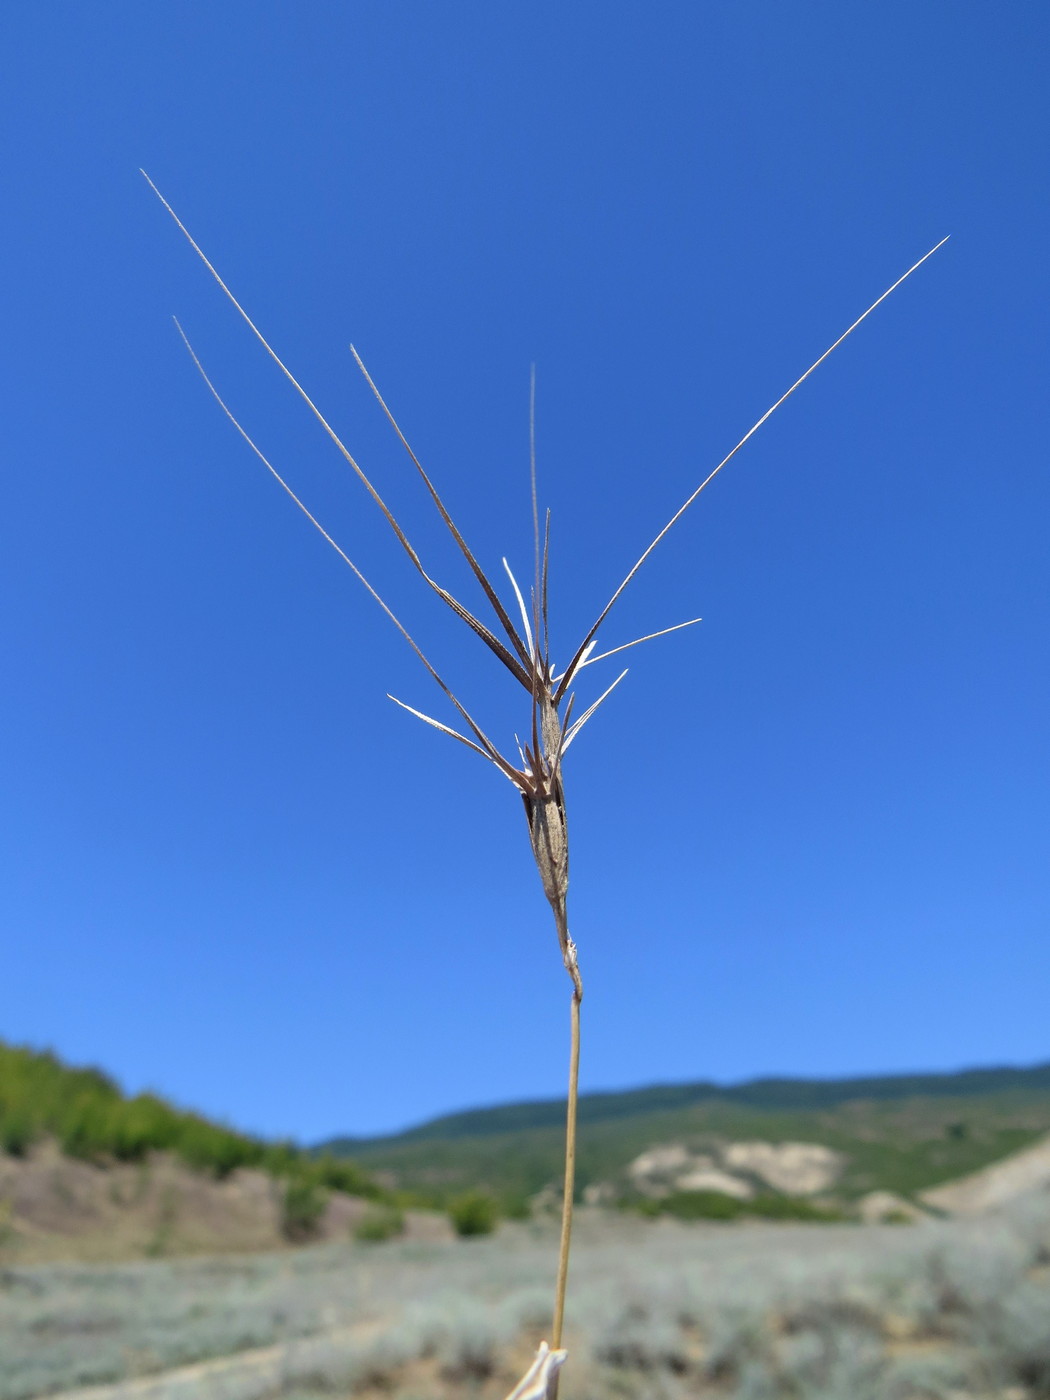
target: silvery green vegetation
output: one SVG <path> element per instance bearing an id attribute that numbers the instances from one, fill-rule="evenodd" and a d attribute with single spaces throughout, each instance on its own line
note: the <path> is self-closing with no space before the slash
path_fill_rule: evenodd
<path id="1" fill-rule="evenodd" d="M 575 1352 L 574 1394 L 585 1400 L 614 1396 L 640 1400 L 712 1395 L 778 1400 L 804 1396 L 865 1400 L 998 1396 L 1010 1400 L 1050 1395 L 1050 1196 L 1045 1191 L 980 1220 L 927 1222 L 912 1226 L 692 1226 L 584 1212 L 566 1337 Z M 207 1358 L 231 1357 L 221 1370 L 205 1368 L 191 1384 L 170 1382 L 149 1391 L 151 1400 L 306 1400 L 379 1387 L 392 1396 L 502 1395 L 536 1329 L 549 1317 L 550 1236 L 542 1227 L 513 1224 L 493 1238 L 450 1244 L 330 1245 L 279 1255 L 104 1266 L 13 1268 L 0 1273 L 0 1400 L 23 1400 L 71 1387 L 164 1371 Z"/>

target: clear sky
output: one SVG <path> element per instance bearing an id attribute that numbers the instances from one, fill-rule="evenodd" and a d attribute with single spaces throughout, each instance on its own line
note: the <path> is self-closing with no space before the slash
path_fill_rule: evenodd
<path id="1" fill-rule="evenodd" d="M 630 674 L 569 755 L 573 922 L 586 984 L 582 1083 L 588 1088 L 769 1073 L 823 1075 L 1047 1060 L 1050 969 L 1047 327 L 1049 9 L 1038 3 L 463 3 L 36 2 L 7 8 L 3 52 L 3 509 L 0 515 L 1 1037 L 54 1049 L 254 1130 L 300 1137 L 385 1131 L 448 1109 L 562 1092 L 569 992 L 514 790 L 481 760 L 394 708 L 385 692 L 451 720 L 440 694 L 380 611 L 239 440 L 196 375 L 170 321 L 176 313 L 231 407 L 407 623 L 481 721 L 508 747 L 528 718 L 512 683 L 422 586 L 361 488 L 228 305 L 137 172 L 146 168 L 391 501 L 438 579 L 483 606 L 348 353 L 355 342 L 486 568 L 529 574 L 528 376 L 536 361 L 540 501 L 553 510 L 551 587 L 556 656 L 565 656 L 644 545 L 725 451 L 867 304 L 945 233 L 953 237 L 778 413 L 676 527 L 601 631 L 604 647 L 699 614 L 700 626 L 629 654 Z M 618 673 L 614 660 L 584 674 L 586 700 Z"/>

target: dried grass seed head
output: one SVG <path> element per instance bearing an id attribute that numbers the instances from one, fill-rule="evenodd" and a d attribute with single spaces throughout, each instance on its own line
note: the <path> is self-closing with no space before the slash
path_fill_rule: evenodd
<path id="1" fill-rule="evenodd" d="M 368 491 L 421 579 L 479 638 L 530 696 L 530 736 L 519 748 L 520 764 L 515 764 L 488 738 L 374 587 L 306 507 L 229 410 L 179 327 L 193 360 L 227 417 L 274 477 L 387 613 L 464 722 L 471 737 L 391 696 L 400 707 L 484 757 L 518 789 L 524 800 L 532 847 L 546 895 L 558 921 L 564 953 L 570 943 L 565 925 L 565 903 L 568 884 L 568 844 L 562 776 L 563 758 L 577 735 L 624 676 L 625 670 L 574 722 L 572 688 L 580 671 L 626 649 L 695 624 L 699 617 L 659 630 L 595 655 L 598 630 L 640 568 L 684 513 L 762 425 L 883 301 L 948 240 L 943 238 L 878 297 L 750 428 L 668 521 L 634 563 L 586 633 L 564 671 L 556 676 L 550 660 L 548 597 L 550 512 L 541 538 L 536 486 L 535 419 L 535 373 L 530 379 L 530 476 L 535 556 L 531 612 L 507 562 L 503 560 L 522 619 L 519 631 L 493 584 L 470 549 L 354 346 L 350 352 L 429 494 L 441 518 L 471 570 L 496 618 L 492 629 L 432 577 L 382 496 L 293 374 L 270 345 L 145 171 L 144 177 L 224 293 Z"/>

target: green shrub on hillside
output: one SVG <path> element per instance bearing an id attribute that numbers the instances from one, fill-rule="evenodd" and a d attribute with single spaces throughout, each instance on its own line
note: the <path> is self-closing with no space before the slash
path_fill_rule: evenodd
<path id="1" fill-rule="evenodd" d="M 114 1082 L 95 1069 L 69 1069 L 51 1053 L 0 1044 L 0 1149 L 13 1155 L 24 1155 L 39 1138 L 53 1137 L 65 1154 L 90 1161 L 142 1162 L 153 1151 L 171 1151 L 189 1166 L 224 1178 L 239 1167 L 258 1167 L 289 1182 L 292 1216 L 304 1220 L 310 1213 L 307 1201 L 321 1199 L 328 1188 L 381 1200 L 382 1190 L 356 1163 L 325 1157 L 316 1161 L 286 1142 L 269 1144 L 174 1107 L 152 1093 L 126 1098 Z"/>
<path id="2" fill-rule="evenodd" d="M 381 1199 L 385 1194 L 373 1179 L 353 1161 L 339 1160 L 327 1154 L 313 1162 L 310 1169 L 320 1184 L 331 1189 L 372 1199 Z"/>
<path id="3" fill-rule="evenodd" d="M 283 1192 L 281 1223 L 282 1232 L 288 1240 L 300 1243 L 316 1237 L 327 1205 L 328 1193 L 313 1180 L 307 1177 L 290 1177 Z"/>
<path id="4" fill-rule="evenodd" d="M 19 1157 L 24 1156 L 34 1140 L 34 1126 L 30 1115 L 24 1108 L 20 1110 L 16 1108 L 0 1122 L 0 1149 L 12 1156 Z"/>
<path id="5" fill-rule="evenodd" d="M 486 1235 L 492 1232 L 495 1227 L 497 1218 L 496 1203 L 489 1195 L 479 1191 L 471 1191 L 451 1200 L 449 1207 L 449 1215 L 456 1233 L 461 1237 Z"/>
<path id="6" fill-rule="evenodd" d="M 357 1223 L 353 1230 L 353 1237 L 361 1243 L 380 1243 L 401 1234 L 404 1228 L 404 1216 L 399 1208 L 391 1206 L 373 1205 Z"/>
<path id="7" fill-rule="evenodd" d="M 683 1220 L 705 1219 L 710 1220 L 733 1220 L 746 1213 L 748 1203 L 721 1192 L 713 1191 L 678 1191 L 654 1203 L 653 1214 L 667 1214 Z"/>

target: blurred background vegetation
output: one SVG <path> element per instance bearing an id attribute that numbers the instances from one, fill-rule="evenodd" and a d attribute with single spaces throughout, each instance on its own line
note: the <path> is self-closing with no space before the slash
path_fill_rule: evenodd
<path id="1" fill-rule="evenodd" d="M 705 1082 L 581 1096 L 577 1175 L 580 1199 L 684 1219 L 735 1219 L 741 1216 L 818 1221 L 842 1218 L 867 1191 L 888 1190 L 907 1197 L 1000 1160 L 1050 1131 L 1050 1065 L 1038 1067 L 832 1081 L 766 1080 L 726 1088 Z M 265 1171 L 280 1184 L 284 1234 L 292 1241 L 311 1239 L 332 1191 L 366 1198 L 377 1208 L 355 1227 L 361 1238 L 390 1238 L 400 1232 L 401 1211 L 417 1206 L 446 1212 L 459 1235 L 486 1234 L 501 1219 L 521 1219 L 558 1205 L 551 1188 L 559 1179 L 564 1127 L 562 1101 L 515 1104 L 448 1115 L 394 1136 L 370 1139 L 337 1138 L 313 1148 L 255 1137 L 174 1106 L 156 1094 L 125 1095 L 111 1078 L 97 1069 L 67 1067 L 53 1053 L 0 1043 L 0 1149 L 17 1158 L 49 1138 L 68 1156 L 100 1164 L 141 1162 L 154 1152 L 168 1153 L 189 1167 L 221 1179 L 243 1166 Z M 750 1200 L 736 1200 L 717 1191 L 673 1191 L 654 1201 L 632 1183 L 629 1164 L 655 1144 L 681 1143 L 694 1153 L 717 1152 L 720 1143 L 747 1141 L 817 1143 L 841 1155 L 843 1166 L 832 1193 L 810 1201 L 759 1186 Z"/>
<path id="2" fill-rule="evenodd" d="M 351 1160 L 307 1153 L 288 1142 L 268 1142 L 173 1106 L 155 1094 L 124 1095 L 114 1081 L 96 1068 L 69 1068 L 51 1053 L 0 1043 L 0 1148 L 15 1157 L 25 1156 L 40 1139 L 53 1138 L 66 1155 L 98 1163 L 143 1161 L 152 1151 L 170 1152 L 190 1167 L 223 1178 L 239 1167 L 255 1167 L 288 1181 L 286 1196 L 290 1220 L 302 1222 L 312 1212 L 319 1213 L 324 1190 L 335 1190 L 379 1200 L 386 1194 L 370 1175 Z"/>
<path id="3" fill-rule="evenodd" d="M 769 1078 L 729 1087 L 703 1082 L 581 1095 L 576 1185 L 581 1199 L 605 1184 L 604 1201 L 654 1209 L 632 1194 L 627 1173 L 630 1163 L 654 1144 L 676 1142 L 702 1153 L 732 1140 L 818 1143 L 842 1155 L 845 1167 L 834 1188 L 838 1204 L 848 1206 L 873 1189 L 889 1190 L 907 1196 L 982 1168 L 1034 1142 L 1050 1130 L 1050 1064 L 1031 1067 L 818 1081 Z M 480 1190 L 493 1196 L 502 1215 L 520 1218 L 559 1175 L 564 1131 L 564 1102 L 553 1100 L 497 1106 L 444 1116 L 399 1134 L 378 1138 L 336 1138 L 318 1146 L 317 1153 L 349 1158 L 416 1202 L 444 1209 L 465 1191 Z M 697 1199 L 663 1202 L 660 1209 L 680 1215 L 730 1218 L 742 1214 L 815 1219 L 829 1207 L 767 1194 L 745 1204 L 702 1192 L 684 1194 Z"/>

